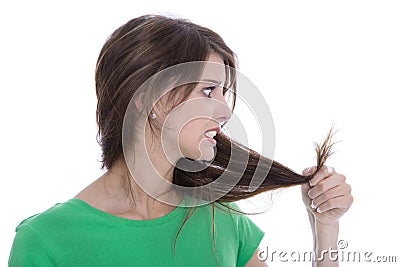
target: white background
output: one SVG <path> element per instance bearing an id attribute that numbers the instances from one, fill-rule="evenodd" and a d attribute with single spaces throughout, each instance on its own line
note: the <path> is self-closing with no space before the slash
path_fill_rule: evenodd
<path id="1" fill-rule="evenodd" d="M 399 142 L 400 36 L 400 4 L 396 1 L 281 1 L 267 2 L 199 1 L 195 2 L 181 1 L 91 1 L 10 1 L 0 5 L 1 48 L 0 53 L 0 114 L 1 118 L 0 191 L 0 265 L 6 265 L 16 226 L 23 219 L 70 198 L 100 175 L 100 148 L 96 142 L 94 70 L 98 54 L 106 38 L 119 26 L 134 17 L 149 13 L 170 13 L 210 28 L 220 34 L 239 57 L 240 70 L 256 84 L 264 95 L 274 118 L 276 138 L 275 159 L 298 172 L 316 163 L 313 142 L 323 140 L 333 122 L 338 131 L 334 139 L 341 142 L 334 147 L 335 153 L 326 163 L 345 175 L 353 188 L 354 204 L 341 220 L 339 239 L 347 240 L 351 251 L 370 251 L 377 255 L 396 255 L 399 263 L 398 243 L 400 222 L 397 216 L 399 200 Z M 309 251 L 312 246 L 311 232 L 298 187 L 283 190 L 266 215 L 250 216 L 266 233 L 265 246 L 277 251 Z M 269 266 L 292 266 L 293 262 L 281 262 L 276 258 Z M 342 266 L 382 266 L 378 264 L 363 263 L 343 263 Z M 308 262 L 295 266 L 311 266 Z"/>

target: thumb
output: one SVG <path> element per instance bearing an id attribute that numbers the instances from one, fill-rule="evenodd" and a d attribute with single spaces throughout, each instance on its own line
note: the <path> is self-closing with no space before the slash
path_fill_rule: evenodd
<path id="1" fill-rule="evenodd" d="M 302 175 L 309 175 L 313 173 L 316 167 L 317 166 L 314 166 L 306 168 L 302 171 Z"/>
<path id="2" fill-rule="evenodd" d="M 305 183 L 301 185 L 301 190 L 304 192 L 309 192 L 307 191 L 311 189 L 311 185 L 310 187 L 309 183 Z"/>
<path id="3" fill-rule="evenodd" d="M 312 173 L 316 167 L 317 166 L 311 166 L 313 167 L 305 168 L 302 172 L 303 175 L 308 175 Z M 302 192 L 304 193 L 311 189 L 311 187 L 309 183 L 309 182 L 302 184 L 301 187 Z"/>

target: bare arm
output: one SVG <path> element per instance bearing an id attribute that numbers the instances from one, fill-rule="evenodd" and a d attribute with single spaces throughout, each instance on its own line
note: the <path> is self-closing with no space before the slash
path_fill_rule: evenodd
<path id="1" fill-rule="evenodd" d="M 316 221 L 315 228 L 315 233 L 316 245 L 314 248 L 314 252 L 316 256 L 316 261 L 314 261 L 312 266 L 321 267 L 335 267 L 339 266 L 339 262 L 337 260 L 337 254 L 332 252 L 337 251 L 337 243 L 339 228 L 339 222 L 335 222 L 328 224 L 323 224 Z"/>
<path id="2" fill-rule="evenodd" d="M 351 187 L 345 182 L 346 177 L 335 172 L 334 168 L 323 166 L 310 182 L 310 184 L 302 184 L 302 197 L 308 214 L 313 237 L 313 247 L 315 255 L 315 260 L 312 264 L 312 267 L 338 267 L 339 263 L 336 258 L 335 250 L 337 251 L 337 245 L 339 229 L 339 219 L 350 207 L 353 201 L 351 193 Z M 246 267 L 263 267 L 267 266 L 266 262 L 259 259 L 260 249 L 257 249 L 253 256 L 246 265 Z M 303 170 L 303 174 L 313 173 L 316 167 Z"/>
<path id="3" fill-rule="evenodd" d="M 260 250 L 258 247 L 256 251 L 251 258 L 245 266 L 246 267 L 267 267 L 267 266 L 266 262 L 259 259 L 258 256 L 260 252 Z"/>
<path id="4" fill-rule="evenodd" d="M 337 244 L 339 229 L 339 220 L 344 213 L 349 209 L 353 201 L 351 193 L 351 187 L 346 182 L 346 176 L 337 173 L 332 167 L 323 166 L 314 176 L 310 181 L 310 184 L 302 184 L 302 197 L 308 214 L 313 235 L 314 251 L 316 258 L 312 265 L 314 267 L 338 267 L 339 263 L 334 252 L 337 248 Z M 302 174 L 309 174 L 315 172 L 316 166 L 304 170 Z"/>

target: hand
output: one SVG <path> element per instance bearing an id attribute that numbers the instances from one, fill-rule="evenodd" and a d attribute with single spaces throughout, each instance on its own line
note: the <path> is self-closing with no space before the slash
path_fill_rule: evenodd
<path id="1" fill-rule="evenodd" d="M 323 166 L 314 176 L 309 183 L 304 184 L 301 186 L 302 198 L 308 212 L 314 216 L 316 222 L 325 223 L 330 223 L 338 221 L 348 209 L 349 209 L 353 202 L 353 197 L 351 194 L 351 186 L 346 183 L 346 176 L 339 174 L 331 167 Z M 308 175 L 316 171 L 316 166 L 303 170 L 303 175 Z"/>

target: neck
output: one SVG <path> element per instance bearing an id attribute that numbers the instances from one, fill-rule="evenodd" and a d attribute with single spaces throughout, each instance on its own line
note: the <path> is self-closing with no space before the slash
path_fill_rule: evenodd
<path id="1" fill-rule="evenodd" d="M 181 202 L 183 195 L 171 186 L 173 179 L 174 166 L 180 157 L 176 154 L 166 156 L 161 146 L 153 144 L 150 135 L 143 133 L 144 138 L 140 141 L 135 143 L 133 147 L 135 152 L 130 151 L 115 161 L 109 170 L 93 183 L 86 188 L 75 197 L 83 200 L 95 207 L 108 213 L 114 214 L 121 217 L 133 219 L 148 219 L 157 218 L 166 214 L 173 210 Z M 177 154 L 176 149 L 168 149 L 167 150 Z"/>
<path id="2" fill-rule="evenodd" d="M 182 195 L 172 189 L 171 185 L 173 178 L 174 167 L 166 157 L 164 153 L 157 148 L 152 148 L 140 149 L 140 145 L 136 145 L 134 155 L 137 157 L 125 161 L 124 156 L 115 161 L 111 169 L 100 178 L 103 182 L 105 191 L 111 196 L 114 196 L 116 203 L 124 204 L 126 208 L 129 202 L 129 212 L 135 214 L 139 218 L 147 219 L 160 217 L 174 209 L 181 201 Z M 132 165 L 127 166 L 126 162 Z"/>
<path id="3" fill-rule="evenodd" d="M 137 157 L 134 161 L 134 165 L 128 168 L 123 157 L 115 161 L 112 167 L 98 179 L 74 197 L 80 199 L 86 202 L 92 206 L 107 213 L 115 215 L 124 218 L 139 220 L 144 220 L 157 218 L 165 215 L 172 211 L 181 202 L 183 195 L 175 190 L 171 190 L 171 186 L 168 182 L 172 183 L 174 166 L 170 164 L 168 160 L 162 160 L 160 154 L 151 153 L 148 157 L 152 159 L 153 165 L 148 162 L 147 156 L 143 157 Z M 139 153 L 135 152 L 136 155 L 147 155 Z M 133 162 L 128 160 L 127 162 Z"/>

